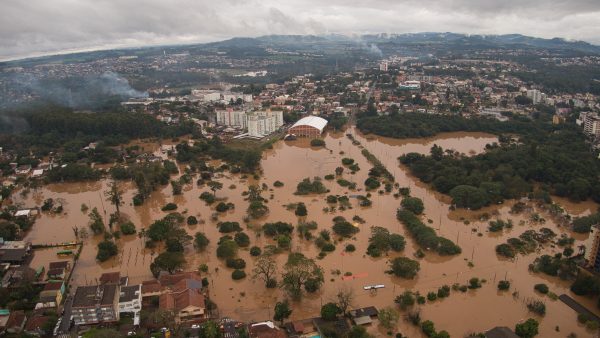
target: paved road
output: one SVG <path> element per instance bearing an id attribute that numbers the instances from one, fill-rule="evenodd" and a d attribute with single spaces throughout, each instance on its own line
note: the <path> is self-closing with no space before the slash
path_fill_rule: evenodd
<path id="1" fill-rule="evenodd" d="M 68 296 L 65 302 L 63 315 L 62 318 L 59 330 L 58 331 L 59 334 L 68 334 L 70 330 L 70 326 L 71 320 L 70 321 L 71 313 L 71 309 L 73 300 L 73 296 Z"/>

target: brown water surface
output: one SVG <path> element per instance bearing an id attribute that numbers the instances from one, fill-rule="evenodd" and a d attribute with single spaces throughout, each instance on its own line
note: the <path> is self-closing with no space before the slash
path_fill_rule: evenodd
<path id="1" fill-rule="evenodd" d="M 333 181 L 324 181 L 331 194 L 348 195 L 365 194 L 363 183 L 371 166 L 362 155 L 360 147 L 353 145 L 343 133 L 325 135 L 326 148 L 312 148 L 307 140 L 279 142 L 264 153 L 262 161 L 263 175 L 260 181 L 270 188 L 262 194 L 268 201 L 270 212 L 263 220 L 250 222 L 245 230 L 251 238 L 251 245 L 264 246 L 273 242 L 256 231 L 264 222 L 279 221 L 298 223 L 298 218 L 284 207 L 288 203 L 304 202 L 308 210 L 307 221 L 317 221 L 320 229 L 331 229 L 333 217 L 340 215 L 350 219 L 357 214 L 366 221 L 355 238 L 339 241 L 336 251 L 317 261 L 325 271 L 325 284 L 318 293 L 305 296 L 302 301 L 293 303 L 292 320 L 317 316 L 322 304 L 334 300 L 335 293 L 343 286 L 349 286 L 354 292 L 354 307 L 373 306 L 380 308 L 394 305 L 393 298 L 408 289 L 425 294 L 443 285 L 464 284 L 472 277 L 487 279 L 482 288 L 464 293 L 452 292 L 449 298 L 420 306 L 422 318 L 434 321 L 438 330 L 446 330 L 454 337 L 461 337 L 468 332 L 481 332 L 498 325 L 513 327 L 518 322 L 530 317 L 540 319 L 540 337 L 565 336 L 572 331 L 579 337 L 592 336 L 576 320 L 575 312 L 559 301 L 554 301 L 533 291 L 533 284 L 545 282 L 555 294 L 567 293 L 596 312 L 595 300 L 574 296 L 568 289 L 569 283 L 539 274 L 529 273 L 528 266 L 538 255 L 520 256 L 513 260 L 500 259 L 495 253 L 495 246 L 530 229 L 539 229 L 542 225 L 531 223 L 527 213 L 516 215 L 508 213 L 514 200 L 479 211 L 449 210 L 449 198 L 433 191 L 408 174 L 398 163 L 397 157 L 408 152 L 428 153 L 434 143 L 467 154 L 481 153 L 485 145 L 497 141 L 493 135 L 477 133 L 455 133 L 443 134 L 435 138 L 400 140 L 362 135 L 351 128 L 350 132 L 392 172 L 400 186 L 410 186 L 412 195 L 423 199 L 425 206 L 424 222 L 429 220 L 439 234 L 457 242 L 464 252 L 454 257 L 442 257 L 429 251 L 421 261 L 421 270 L 414 280 L 403 280 L 386 274 L 389 259 L 401 255 L 412 257 L 418 247 L 394 215 L 401 201 L 388 194 L 372 193 L 373 207 L 363 208 L 352 198 L 353 209 L 331 213 L 324 211 L 326 194 L 317 196 L 298 196 L 293 194 L 297 183 L 304 178 L 332 174 L 344 156 L 354 158 L 362 170 L 352 175 L 346 169 L 342 177 L 357 184 L 360 191 L 352 192 Z M 185 249 L 189 269 L 195 269 L 204 262 L 209 266 L 210 296 L 217 304 L 221 315 L 248 321 L 271 319 L 274 303 L 286 295 L 279 289 L 266 289 L 263 284 L 250 278 L 254 259 L 245 248 L 238 254 L 248 262 L 246 270 L 248 278 L 237 282 L 230 279 L 231 271 L 215 255 L 216 243 L 221 235 L 211 219 L 214 210 L 197 197 L 208 188 L 188 185 L 181 196 L 173 196 L 169 185 L 157 190 L 143 206 L 135 207 L 130 203 L 135 192 L 132 182 L 123 182 L 126 204 L 121 209 L 141 230 L 166 214 L 160 208 L 168 202 L 177 202 L 180 212 L 198 217 L 205 222 L 194 226 L 183 225 L 191 235 L 203 230 L 212 241 L 206 251 L 198 253 L 191 246 Z M 82 212 L 82 205 L 97 207 L 103 216 L 114 212 L 114 207 L 107 202 L 103 192 L 107 190 L 108 180 L 83 184 L 64 183 L 48 185 L 16 201 L 28 205 L 39 205 L 46 197 L 63 200 L 65 213 L 58 215 L 43 214 L 26 237 L 34 243 L 57 243 L 75 239 L 73 227 L 86 228 L 88 221 L 87 212 Z M 160 249 L 145 249 L 143 240 L 138 235 L 122 236 L 118 241 L 119 256 L 100 265 L 95 261 L 96 245 L 102 238 L 89 232 L 73 276 L 75 285 L 93 284 L 103 272 L 120 271 L 134 283 L 152 278 L 149 265 Z M 406 237 L 407 245 L 403 253 L 375 259 L 365 255 L 370 226 L 383 226 Z M 235 204 L 235 209 L 218 217 L 220 221 L 225 220 L 243 222 L 248 202 L 243 199 L 242 192 L 248 189 L 249 181 L 241 176 L 225 173 L 216 177 L 223 185 L 217 196 Z M 487 231 L 487 221 L 478 221 L 484 211 L 497 218 L 514 220 L 515 228 L 491 236 Z M 315 259 L 319 251 L 313 243 L 302 240 L 295 233 L 291 247 Z M 530 298 L 539 298 L 547 304 L 547 314 L 542 319 L 528 312 L 525 303 Z M 559 200 L 572 215 L 586 214 L 596 209 L 594 204 L 571 204 L 567 201 Z M 397 330 L 412 337 L 422 336 L 419 330 L 401 319 Z M 511 281 L 511 292 L 497 292 L 497 282 L 505 278 Z M 544 225 L 559 233 L 571 233 L 566 229 L 557 227 L 547 215 Z M 385 288 L 374 293 L 362 290 L 364 285 L 384 284 Z M 357 249 L 354 253 L 342 253 L 346 243 L 354 243 Z M 539 252 L 556 253 L 560 249 L 547 246 Z M 359 277 L 345 281 L 342 276 L 347 271 Z M 281 270 L 287 256 L 281 253 L 277 258 Z M 276 188 L 272 184 L 278 180 L 284 183 L 284 187 Z M 373 326 L 372 331 L 380 335 L 385 332 Z M 586 238 L 578 237 L 576 245 Z M 465 226 L 464 219 L 472 220 Z M 333 274 L 338 269 L 342 275 Z"/>

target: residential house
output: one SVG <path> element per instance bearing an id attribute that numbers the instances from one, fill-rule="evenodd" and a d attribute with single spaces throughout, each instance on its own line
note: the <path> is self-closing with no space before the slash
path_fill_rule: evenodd
<path id="1" fill-rule="evenodd" d="M 19 266 L 17 267 L 12 267 L 7 270 L 4 275 L 1 282 L 1 287 L 6 288 L 10 288 L 18 285 L 25 281 L 35 281 L 36 271 L 31 268 L 27 266 Z"/>
<path id="2" fill-rule="evenodd" d="M 10 311 L 7 309 L 0 309 L 0 332 L 4 331 L 8 322 L 10 315 Z"/>
<path id="3" fill-rule="evenodd" d="M 57 304 L 61 304 L 63 296 L 65 292 L 65 285 L 63 281 L 52 281 L 47 283 L 43 289 L 40 294 L 40 302 L 43 303 L 54 302 Z"/>
<path id="4" fill-rule="evenodd" d="M 11 312 L 7 322 L 5 326 L 5 331 L 8 333 L 20 333 L 24 328 L 27 318 L 24 311 L 15 311 Z"/>
<path id="5" fill-rule="evenodd" d="M 32 167 L 31 165 L 20 165 L 15 169 L 15 173 L 18 175 L 27 175 L 31 171 Z"/>
<path id="6" fill-rule="evenodd" d="M 31 250 L 31 243 L 23 241 L 5 241 L 0 238 L 0 263 L 8 263 L 14 265 L 20 265 L 29 257 Z"/>
<path id="7" fill-rule="evenodd" d="M 276 327 L 272 321 L 265 321 L 267 322 L 262 322 L 250 324 L 248 328 L 249 334 L 251 338 L 283 338 L 287 337 L 286 333 L 282 330 Z"/>
<path id="8" fill-rule="evenodd" d="M 168 288 L 167 291 L 160 295 L 159 302 L 159 307 L 161 310 L 172 311 L 175 316 L 175 321 L 179 323 L 187 321 L 198 320 L 204 318 L 206 305 L 205 304 L 205 298 L 202 292 L 202 286 L 201 281 L 194 279 L 182 279 L 173 286 Z"/>
<path id="9" fill-rule="evenodd" d="M 49 280 L 64 280 L 67 276 L 68 273 L 70 269 L 70 262 L 68 261 L 59 261 L 55 262 L 50 262 L 48 270 L 46 274 L 46 279 Z"/>
<path id="10" fill-rule="evenodd" d="M 28 320 L 26 324 L 25 323 L 24 331 L 28 334 L 36 336 L 45 336 L 46 334 L 44 330 L 44 327 L 46 323 L 50 320 L 50 317 L 48 316 L 39 315 L 35 315 Z"/>

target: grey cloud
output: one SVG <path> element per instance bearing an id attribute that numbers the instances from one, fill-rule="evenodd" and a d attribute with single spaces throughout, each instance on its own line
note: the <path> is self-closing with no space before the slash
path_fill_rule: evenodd
<path id="1" fill-rule="evenodd" d="M 4 0 L 0 5 L 0 59 L 71 50 L 81 50 L 161 44 L 171 44 L 214 41 L 238 36 L 257 36 L 269 34 L 325 34 L 329 33 L 356 34 L 385 32 L 394 33 L 429 31 L 449 31 L 463 33 L 492 34 L 519 33 L 549 38 L 555 36 L 600 43 L 600 0 L 502 0 L 344 0 L 305 0 L 276 1 L 272 0 L 175 0 L 171 1 L 157 0 Z"/>

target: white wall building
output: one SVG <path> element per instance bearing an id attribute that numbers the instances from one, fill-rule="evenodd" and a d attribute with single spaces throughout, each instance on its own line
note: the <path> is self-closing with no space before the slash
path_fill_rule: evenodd
<path id="1" fill-rule="evenodd" d="M 533 104 L 537 104 L 544 101 L 544 97 L 545 95 L 543 93 L 536 89 L 532 89 L 534 90 L 527 90 L 527 97 L 528 97 L 533 100 Z"/>
<path id="2" fill-rule="evenodd" d="M 223 125 L 233 127 L 239 127 L 245 129 L 247 128 L 247 114 L 245 111 L 241 111 L 237 110 L 228 109 L 226 110 L 216 110 L 216 121 L 218 125 Z"/>
<path id="3" fill-rule="evenodd" d="M 270 134 L 274 132 L 283 125 L 283 111 L 258 111 L 247 114 L 247 124 L 248 132 L 249 136 L 254 137 L 263 137 Z"/>
<path id="4" fill-rule="evenodd" d="M 579 116 L 583 120 L 584 134 L 591 136 L 597 137 L 600 136 L 600 117 L 596 114 L 587 112 L 583 117 Z M 583 115 L 583 113 L 580 114 Z"/>
<path id="5" fill-rule="evenodd" d="M 124 286 L 120 288 L 119 303 L 119 314 L 128 313 L 134 313 L 134 325 L 139 325 L 140 317 L 140 312 L 142 308 L 142 299 L 141 284 L 136 285 Z"/>

